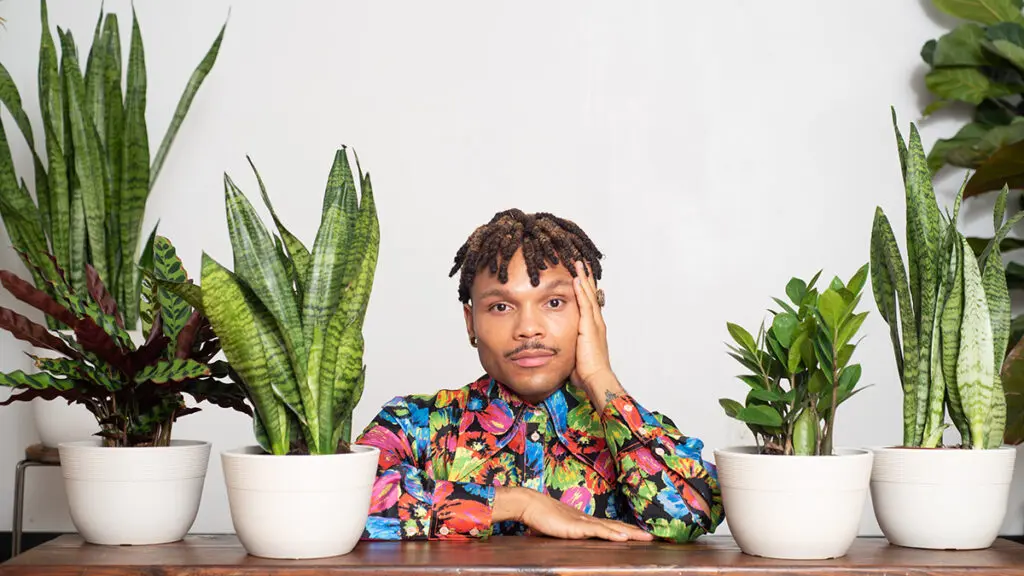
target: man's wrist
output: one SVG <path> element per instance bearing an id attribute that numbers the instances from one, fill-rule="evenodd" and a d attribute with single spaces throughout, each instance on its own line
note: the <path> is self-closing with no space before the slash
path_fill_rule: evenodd
<path id="1" fill-rule="evenodd" d="M 520 487 L 510 487 L 498 486 L 495 491 L 494 504 L 492 515 L 492 522 L 494 523 L 511 520 L 516 521 L 521 521 L 525 509 L 534 491 Z"/>
<path id="2" fill-rule="evenodd" d="M 607 404 L 611 402 L 615 397 L 627 394 L 624 389 L 613 372 L 609 370 L 596 375 L 585 383 L 586 389 L 594 407 L 598 412 L 602 412 Z"/>

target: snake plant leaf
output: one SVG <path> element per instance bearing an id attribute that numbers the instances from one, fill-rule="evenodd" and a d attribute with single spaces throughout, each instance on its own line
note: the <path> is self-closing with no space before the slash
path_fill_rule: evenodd
<path id="1" fill-rule="evenodd" d="M 125 92 L 122 164 L 119 207 L 120 227 L 117 241 L 124 258 L 134 259 L 149 190 L 150 174 L 149 136 L 146 121 L 146 105 L 147 77 L 144 48 L 137 19 L 133 7 L 133 19 L 127 69 L 126 88 Z M 134 326 L 137 318 L 137 290 L 141 289 L 136 271 L 133 266 L 122 265 L 117 284 L 127 323 Z"/>
<path id="2" fill-rule="evenodd" d="M 989 423 L 987 419 L 992 401 L 994 380 L 992 360 L 994 356 L 992 328 L 982 280 L 977 261 L 966 242 L 962 238 L 964 263 L 964 309 L 961 330 L 961 345 L 957 362 L 957 380 L 961 399 L 971 432 L 971 447 L 977 449 L 985 448 L 988 437 Z"/>
<path id="3" fill-rule="evenodd" d="M 8 308 L 0 307 L 0 328 L 9 332 L 15 337 L 31 344 L 36 347 L 43 348 L 57 352 L 74 359 L 80 358 L 78 352 L 69 347 L 63 340 L 54 336 L 43 326 L 36 323 L 24 316 Z"/>
<path id="4" fill-rule="evenodd" d="M 246 156 L 257 180 L 263 200 L 273 219 L 284 244 L 287 254 L 295 268 L 296 288 L 300 294 L 304 294 L 304 285 L 310 269 L 310 253 L 300 240 L 289 231 L 279 218 L 271 202 L 265 185 L 251 158 Z"/>
<path id="5" fill-rule="evenodd" d="M 31 254 L 38 259 L 42 253 L 46 251 L 46 242 L 42 228 L 40 216 L 24 183 L 19 187 L 16 178 L 10 152 L 2 124 L 0 124 L 0 213 L 6 225 L 8 235 L 12 244 L 17 251 Z M 30 268 L 34 280 L 38 286 L 45 286 L 39 274 Z"/>
<path id="6" fill-rule="evenodd" d="M 931 383 L 929 374 L 931 363 L 930 354 L 936 301 L 939 279 L 935 264 L 938 260 L 939 243 L 941 239 L 940 214 L 931 182 L 931 174 L 928 168 L 919 133 L 916 126 L 912 124 L 908 147 L 906 187 L 908 264 L 910 275 L 911 295 L 915 304 L 914 310 L 918 325 L 918 336 L 920 348 L 917 388 L 917 412 L 919 416 L 916 423 L 915 438 L 921 438 L 924 433 L 925 415 L 928 405 L 928 391 Z"/>
<path id="7" fill-rule="evenodd" d="M 335 439 L 338 411 L 350 402 L 349 395 L 353 392 L 362 367 L 363 348 L 364 344 L 361 332 L 361 324 L 358 320 L 358 316 L 349 317 L 339 311 L 331 320 L 322 357 L 319 381 L 321 388 L 318 397 L 318 416 L 321 423 L 318 442 L 319 448 L 331 454 L 337 446 Z"/>
<path id="8" fill-rule="evenodd" d="M 283 351 L 268 351 L 264 350 L 255 313 L 239 279 L 204 252 L 202 262 L 201 285 L 205 288 L 203 292 L 203 304 L 212 327 L 218 335 L 225 354 L 230 360 L 232 368 L 244 383 L 251 396 L 258 418 L 254 418 L 254 425 L 258 424 L 266 438 L 265 443 L 273 454 L 283 455 L 289 452 L 288 419 L 288 410 L 274 393 L 267 360 L 270 354 L 281 355 Z"/>
<path id="9" fill-rule="evenodd" d="M 306 365 L 306 345 L 304 340 L 300 314 L 290 279 L 278 254 L 270 235 L 252 206 L 225 173 L 225 199 L 229 230 L 234 256 L 234 273 L 250 287 L 262 304 L 272 316 L 281 333 L 290 363 L 304 400 L 312 394 L 305 385 Z"/>
<path id="10" fill-rule="evenodd" d="M 65 84 L 74 153 L 74 165 L 81 191 L 82 204 L 84 208 L 86 229 L 90 246 L 94 247 L 91 260 L 101 278 L 110 281 L 104 248 L 106 244 L 105 211 L 106 182 L 104 177 L 100 143 L 94 126 L 88 116 L 85 106 L 85 88 L 75 53 L 73 36 L 69 32 L 62 36 L 63 58 L 65 73 Z"/>
<path id="11" fill-rule="evenodd" d="M 218 35 L 204 57 L 193 72 L 180 98 L 169 126 L 166 132 L 149 171 L 150 179 L 148 189 L 152 188 L 161 170 L 167 155 L 194 99 L 203 82 L 215 64 L 224 35 L 228 23 L 224 22 Z"/>
<path id="12" fill-rule="evenodd" d="M 101 11 L 97 20 L 92 41 L 86 61 L 86 65 L 84 77 L 85 95 L 84 102 L 86 115 L 93 120 L 100 140 L 101 146 L 105 146 L 105 120 L 104 116 L 105 82 L 107 63 L 107 52 L 103 39 L 103 25 L 104 17 Z"/>
<path id="13" fill-rule="evenodd" d="M 353 389 L 346 396 L 345 403 L 339 406 L 335 418 L 336 426 L 331 445 L 336 447 L 337 453 L 345 453 L 350 451 L 350 445 L 352 434 L 352 412 L 355 405 L 361 397 L 365 384 L 365 366 L 364 366 L 355 382 Z"/>
<path id="14" fill-rule="evenodd" d="M 135 382 L 139 383 L 150 382 L 157 384 L 162 384 L 170 382 L 177 382 L 201 377 L 209 374 L 208 366 L 189 359 L 176 359 L 170 360 L 160 360 L 155 363 L 140 370 L 135 376 Z"/>
<path id="15" fill-rule="evenodd" d="M 123 246 L 120 241 L 121 235 L 121 204 L 123 180 L 124 132 L 125 114 L 124 101 L 121 84 L 122 76 L 121 43 L 117 15 L 107 14 L 103 31 L 102 48 L 105 52 L 106 66 L 103 81 L 104 115 L 105 119 L 103 141 L 106 153 L 109 178 L 108 194 L 106 198 L 108 218 L 108 238 L 116 240 L 107 243 L 108 257 L 119 285 L 125 276 L 125 267 L 133 267 L 134 246 Z"/>
<path id="16" fill-rule="evenodd" d="M 896 134 L 897 146 L 901 168 L 901 172 L 904 182 L 906 181 L 907 169 L 907 159 L 908 151 L 905 142 L 899 129 L 897 115 L 894 107 L 890 107 L 893 127 L 895 134 Z"/>
<path id="17" fill-rule="evenodd" d="M 47 206 L 50 201 L 48 178 L 47 172 L 36 150 L 30 122 L 22 107 L 20 95 L 15 84 L 6 69 L 0 63 L 0 100 L 8 110 L 23 134 L 29 147 L 33 160 L 37 195 L 40 206 Z M 42 229 L 45 234 L 50 234 L 50 217 L 48 211 L 44 210 L 40 214 L 42 221 Z"/>
<path id="18" fill-rule="evenodd" d="M 900 330 L 902 337 L 903 365 L 902 380 L 904 395 L 903 417 L 904 427 L 904 446 L 919 446 L 921 436 L 916 433 L 919 413 L 922 419 L 919 427 L 923 430 L 923 413 L 918 412 L 918 394 L 919 362 L 920 355 L 918 334 L 905 270 L 895 237 L 887 218 L 881 208 L 877 207 L 871 236 L 872 270 L 878 273 L 873 275 L 873 284 L 884 288 L 891 285 L 896 295 L 895 302 L 899 309 Z M 891 331 L 897 319 L 893 316 L 885 319 L 890 325 Z M 885 317 L 883 307 L 884 299 L 879 301 L 876 288 L 876 300 Z M 894 344 L 894 351 L 898 352 L 900 348 Z"/>
<path id="19" fill-rule="evenodd" d="M 83 192 L 76 176 L 72 172 L 69 184 L 70 188 L 69 257 L 69 275 L 72 288 L 77 291 L 81 291 L 85 286 L 84 267 L 87 260 L 87 231 Z"/>
<path id="20" fill-rule="evenodd" d="M 369 174 L 367 174 L 362 183 L 362 191 L 358 219 L 352 235 L 353 240 L 345 259 L 347 267 L 356 262 L 358 266 L 353 270 L 346 270 L 345 290 L 341 302 L 341 311 L 357 321 L 361 330 L 374 280 L 377 261 L 379 254 L 380 229 Z"/>
<path id="21" fill-rule="evenodd" d="M 51 34 L 48 18 L 47 1 L 42 0 L 40 4 L 41 28 L 38 81 L 39 85 L 40 105 L 44 126 L 50 126 L 49 130 L 56 136 L 55 141 L 58 148 L 63 149 L 65 145 L 65 120 L 62 90 L 63 82 L 59 72 L 56 47 Z M 48 132 L 45 139 L 49 140 L 51 136 Z"/>
<path id="22" fill-rule="evenodd" d="M 992 407 L 989 432 L 985 445 L 986 448 L 996 448 L 1003 444 L 1007 413 L 1007 404 L 1000 374 L 1009 343 L 1011 316 L 1011 303 L 1003 263 L 998 241 L 994 240 L 988 253 L 982 276 L 982 282 L 989 310 L 992 331 L 993 361 Z M 1000 197 L 1004 206 L 1008 189 L 1004 188 Z M 995 222 L 997 229 L 1001 223 L 1001 219 L 996 218 Z"/>
<path id="23" fill-rule="evenodd" d="M 968 446 L 970 442 L 970 429 L 964 412 L 956 379 L 957 360 L 960 348 L 960 334 L 963 309 L 963 266 L 962 245 L 956 241 L 950 255 L 951 261 L 950 266 L 953 270 L 953 278 L 942 314 L 941 329 L 943 363 L 942 368 L 946 385 L 946 407 L 955 426 L 960 433 L 963 443 Z M 955 222 L 950 225 L 955 228 Z"/>

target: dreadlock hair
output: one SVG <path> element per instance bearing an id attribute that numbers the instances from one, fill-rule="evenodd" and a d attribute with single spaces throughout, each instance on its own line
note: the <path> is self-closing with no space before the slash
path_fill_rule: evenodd
<path id="1" fill-rule="evenodd" d="M 573 222 L 545 212 L 526 214 L 517 208 L 496 213 L 489 223 L 478 227 L 458 250 L 449 277 L 453 276 L 461 267 L 459 299 L 464 305 L 470 301 L 470 290 L 477 272 L 488 266 L 492 274 L 497 273 L 500 283 L 508 282 L 508 262 L 521 246 L 532 286 L 537 287 L 540 281 L 540 271 L 562 263 L 574 278 L 577 273 L 573 264 L 576 260 L 583 260 L 592 271 L 596 280 L 600 280 L 602 271 L 600 260 L 603 256 L 583 230 Z"/>

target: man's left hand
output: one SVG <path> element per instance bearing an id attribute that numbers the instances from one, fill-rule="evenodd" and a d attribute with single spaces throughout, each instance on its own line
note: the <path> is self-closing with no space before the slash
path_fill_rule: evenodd
<path id="1" fill-rule="evenodd" d="M 572 383 L 586 391 L 596 409 L 600 412 L 610 399 L 625 392 L 611 369 L 608 350 L 606 327 L 598 301 L 596 284 L 592 271 L 586 270 L 584 263 L 578 260 L 575 264 L 577 274 L 573 284 L 580 317 L 576 347 L 576 364 L 571 376 Z"/>

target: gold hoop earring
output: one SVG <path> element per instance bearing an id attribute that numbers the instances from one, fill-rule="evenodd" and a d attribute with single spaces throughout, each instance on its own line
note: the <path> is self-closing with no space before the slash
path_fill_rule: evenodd
<path id="1" fill-rule="evenodd" d="M 478 341 L 477 337 L 471 335 L 470 339 L 470 343 L 472 347 L 476 348 L 478 345 Z"/>

